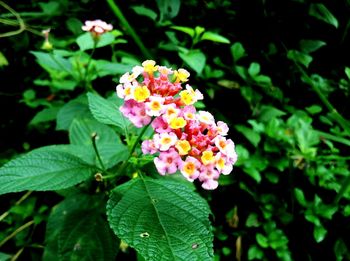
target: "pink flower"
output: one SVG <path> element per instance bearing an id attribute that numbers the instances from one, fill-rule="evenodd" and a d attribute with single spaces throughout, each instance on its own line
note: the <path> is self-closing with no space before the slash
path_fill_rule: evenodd
<path id="1" fill-rule="evenodd" d="M 156 147 L 157 148 L 161 151 L 165 151 L 169 150 L 170 147 L 175 145 L 178 139 L 176 135 L 172 132 L 168 133 L 164 132 L 160 134 L 155 134 L 153 138 L 154 143 Z"/>
<path id="2" fill-rule="evenodd" d="M 202 185 L 203 188 L 208 190 L 212 190 L 217 188 L 218 184 L 217 178 L 218 179 L 220 175 L 220 173 L 216 170 L 214 169 L 213 165 L 207 166 L 202 165 L 200 169 L 199 181 L 203 182 Z"/>
<path id="3" fill-rule="evenodd" d="M 231 173 L 233 168 L 233 164 L 232 161 L 223 154 L 220 152 L 216 154 L 215 159 L 215 165 L 218 171 L 225 175 L 227 175 Z"/>
<path id="4" fill-rule="evenodd" d="M 146 125 L 150 123 L 151 121 L 151 117 L 146 114 L 145 106 L 144 103 L 139 103 L 134 100 L 128 100 L 120 107 L 120 111 L 137 127 L 141 127 Z"/>
<path id="5" fill-rule="evenodd" d="M 152 123 L 152 127 L 157 133 L 170 132 L 171 130 L 171 129 L 168 124 L 168 123 L 164 121 L 162 117 L 160 116 L 155 118 Z"/>
<path id="6" fill-rule="evenodd" d="M 99 19 L 98 20 L 90 21 L 85 21 L 85 25 L 82 26 L 82 30 L 85 31 L 90 32 L 97 36 L 109 31 L 110 31 L 114 28 L 113 27 L 111 24 L 107 24 L 107 23 Z"/>
<path id="7" fill-rule="evenodd" d="M 162 97 L 156 96 L 150 96 L 149 99 L 149 101 L 145 103 L 146 107 L 146 111 L 147 115 L 152 116 L 160 116 L 162 113 L 164 109 L 164 100 L 166 100 Z"/>
<path id="8" fill-rule="evenodd" d="M 143 154 L 153 154 L 157 152 L 157 149 L 153 141 L 154 140 L 144 140 L 141 145 L 141 147 Z"/>
<path id="9" fill-rule="evenodd" d="M 161 175 L 165 175 L 166 173 L 171 174 L 176 172 L 178 168 L 181 161 L 181 159 L 179 155 L 174 149 L 171 149 L 165 152 L 161 152 L 158 157 L 154 159 L 154 162 L 156 167 L 158 171 Z"/>
<path id="10" fill-rule="evenodd" d="M 184 162 L 182 162 L 180 169 L 181 172 L 186 179 L 191 182 L 198 178 L 199 174 L 200 174 L 199 169 L 201 165 L 201 163 L 195 158 L 191 156 L 188 156 Z"/>
<path id="11" fill-rule="evenodd" d="M 226 136 L 229 130 L 229 129 L 226 123 L 222 122 L 223 121 L 218 121 L 217 124 L 217 128 L 216 128 L 218 132 L 219 135 Z"/>

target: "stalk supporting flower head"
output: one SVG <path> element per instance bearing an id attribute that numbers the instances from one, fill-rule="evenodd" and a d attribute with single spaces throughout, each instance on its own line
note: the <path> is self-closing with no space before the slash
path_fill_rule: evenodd
<path id="1" fill-rule="evenodd" d="M 195 90 L 187 83 L 190 73 L 184 69 L 173 70 L 164 66 L 158 66 L 155 61 L 147 60 L 140 66 L 136 66 L 130 71 L 121 76 L 120 83 L 116 88 L 118 97 L 125 100 L 124 104 L 120 107 L 120 111 L 137 127 L 141 127 L 147 125 L 152 121 L 151 125 L 155 132 L 153 138 L 143 141 L 141 148 L 144 154 L 155 154 L 154 163 L 160 175 L 170 174 L 180 171 L 188 181 L 200 180 L 203 188 L 209 190 L 217 188 L 220 174 L 227 175 L 231 173 L 233 166 L 237 160 L 235 146 L 232 140 L 225 137 L 229 130 L 227 124 L 221 121 L 216 122 L 213 115 L 206 111 L 197 111 L 193 105 L 199 100 L 203 100 L 203 95 L 199 90 Z M 186 82 L 185 89 L 180 85 Z"/>

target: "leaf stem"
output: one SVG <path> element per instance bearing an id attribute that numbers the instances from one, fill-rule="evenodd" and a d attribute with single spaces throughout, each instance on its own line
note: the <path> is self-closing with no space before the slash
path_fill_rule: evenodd
<path id="1" fill-rule="evenodd" d="M 133 39 L 141 51 L 144 57 L 150 59 L 152 56 L 148 49 L 146 48 L 140 38 L 132 27 L 126 19 L 125 17 L 116 3 L 112 0 L 106 0 L 110 8 L 121 23 L 124 28 L 125 28 L 127 32 Z"/>
<path id="2" fill-rule="evenodd" d="M 92 142 L 95 153 L 100 164 L 103 171 L 104 173 L 106 170 L 106 169 L 100 156 L 97 146 L 96 141 L 97 137 L 97 133 L 93 133 L 91 137 L 92 138 Z"/>

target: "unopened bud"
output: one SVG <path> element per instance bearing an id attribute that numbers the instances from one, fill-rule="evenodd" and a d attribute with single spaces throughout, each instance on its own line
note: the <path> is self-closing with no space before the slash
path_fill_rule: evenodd
<path id="1" fill-rule="evenodd" d="M 101 173 L 96 173 L 95 176 L 94 175 L 96 181 L 98 182 L 102 182 L 103 181 L 103 177 Z"/>

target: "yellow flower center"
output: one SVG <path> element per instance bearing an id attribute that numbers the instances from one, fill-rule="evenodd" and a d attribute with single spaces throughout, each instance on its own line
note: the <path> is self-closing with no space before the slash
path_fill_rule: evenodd
<path id="1" fill-rule="evenodd" d="M 191 148 L 191 147 L 188 141 L 186 140 L 179 140 L 175 146 L 177 149 L 179 153 L 179 155 L 187 155 Z"/>
<path id="2" fill-rule="evenodd" d="M 192 162 L 186 162 L 184 165 L 183 170 L 188 176 L 192 176 L 194 173 L 196 169 L 195 164 Z"/>
<path id="3" fill-rule="evenodd" d="M 201 157 L 201 159 L 204 165 L 206 165 L 211 164 L 215 162 L 215 157 L 214 159 L 213 152 L 211 151 L 204 151 Z"/>
<path id="4" fill-rule="evenodd" d="M 170 143 L 171 143 L 172 139 L 169 137 L 163 137 L 160 142 L 162 143 L 160 144 L 166 145 Z"/>
<path id="5" fill-rule="evenodd" d="M 134 97 L 137 102 L 143 102 L 150 96 L 150 92 L 147 87 L 148 86 L 138 86 L 137 88 L 136 86 L 134 93 Z"/>
<path id="6" fill-rule="evenodd" d="M 173 118 L 170 122 L 170 127 L 173 129 L 178 129 L 182 128 L 187 124 L 186 120 L 182 117 L 175 117 L 177 118 Z"/>
<path id="7" fill-rule="evenodd" d="M 159 101 L 152 101 L 150 106 L 152 110 L 157 111 L 161 110 L 161 105 Z"/>
<path id="8" fill-rule="evenodd" d="M 225 165 L 225 160 L 221 157 L 220 157 L 217 162 L 217 166 L 221 169 L 223 169 Z"/>
<path id="9" fill-rule="evenodd" d="M 191 105 L 195 102 L 194 95 L 189 92 L 188 90 L 183 90 L 185 91 L 181 91 L 179 94 L 181 98 L 181 101 L 186 105 Z"/>

